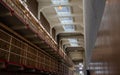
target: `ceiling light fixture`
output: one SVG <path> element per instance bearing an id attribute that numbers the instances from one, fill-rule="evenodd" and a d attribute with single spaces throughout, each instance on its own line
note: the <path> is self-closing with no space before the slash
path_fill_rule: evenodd
<path id="1" fill-rule="evenodd" d="M 62 6 L 61 5 L 57 7 L 59 8 L 57 9 L 62 10 Z"/>
<path id="2" fill-rule="evenodd" d="M 58 8 L 60 10 L 62 10 L 61 2 L 60 1 Z"/>

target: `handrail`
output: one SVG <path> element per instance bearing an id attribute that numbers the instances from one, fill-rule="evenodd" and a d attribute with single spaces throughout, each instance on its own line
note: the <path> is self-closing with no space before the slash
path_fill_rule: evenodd
<path id="1" fill-rule="evenodd" d="M 40 27 L 42 27 L 42 28 L 47 34 L 51 39 L 53 41 L 54 41 L 55 44 L 58 44 L 56 42 L 50 35 L 46 30 L 41 24 L 39 20 L 38 22 L 38 20 L 31 12 L 27 7 L 24 7 L 34 19 L 38 24 L 39 22 Z M 21 0 L 19 0 L 22 5 L 25 6 L 23 5 Z"/>
<path id="2" fill-rule="evenodd" d="M 42 35 L 43 33 L 45 34 L 43 35 L 44 37 L 43 38 L 47 38 L 51 42 L 47 42 L 51 46 L 51 44 L 53 49 L 58 49 L 56 41 L 50 36 L 50 34 L 45 30 L 45 28 L 41 25 L 40 21 L 38 21 L 38 19 L 36 19 L 36 17 L 33 15 L 30 10 L 23 5 L 20 0 L 4 0 L 4 2 L 10 2 L 10 3 L 7 3 L 11 8 L 13 7 L 13 8 L 15 8 L 16 11 L 15 12 L 17 12 L 17 14 L 22 14 L 22 15 L 19 15 L 25 18 L 24 19 L 30 22 L 29 24 L 34 24 L 30 26 L 34 26 L 37 29 L 38 32 L 40 32 L 42 30 L 43 32 L 42 32 Z M 69 61 L 71 62 L 70 59 L 68 58 L 64 51 L 60 49 L 58 50 L 59 51 L 61 50 L 63 56 L 62 57 L 67 62 L 69 62 Z M 16 6 L 17 8 L 14 7 Z M 18 9 L 17 11 L 16 9 Z M 19 10 L 19 9 L 21 9 Z M 20 12 L 22 12 L 20 13 Z M 31 22 L 31 21 L 33 21 Z M 51 40 L 53 40 L 51 41 Z M 13 3 L 14 3 L 14 4 Z M 10 5 L 11 5 L 11 6 Z M 23 8 L 23 9 L 22 9 Z M 26 14 L 25 13 L 26 13 Z"/>
<path id="3" fill-rule="evenodd" d="M 25 15 L 27 18 L 26 19 L 31 20 L 29 22 L 31 22 L 30 25 L 33 26 L 32 28 L 35 26 L 35 28 L 37 27 L 38 32 L 42 30 L 44 34 L 42 38 L 44 39 L 44 38 L 47 38 L 48 40 L 46 40 L 47 43 L 49 43 L 50 46 L 52 46 L 53 48 L 55 48 L 56 51 L 56 48 L 55 47 L 57 47 L 57 43 L 55 42 L 54 39 L 53 39 L 48 32 L 45 30 L 45 28 L 41 25 L 41 23 L 37 20 L 36 17 L 31 13 L 31 11 L 30 12 L 28 8 L 24 7 L 24 5 L 22 4 L 22 2 L 20 2 L 19 0 L 18 1 L 16 1 L 15 0 L 11 2 L 14 2 L 18 8 L 20 8 L 22 10 L 24 9 L 26 11 L 22 13 L 28 13 Z M 33 22 L 31 22 L 32 20 Z M 33 25 L 31 25 L 32 23 Z M 35 30 L 34 28 L 33 30 Z M 49 37 L 47 38 L 47 36 Z M 21 7 L 20 7 L 21 4 Z M 48 41 L 49 40 L 49 42 Z M 22 7 L 22 8 L 21 8 Z M 23 14 L 24 15 L 24 14 Z M 41 32 L 40 32 L 41 33 Z M 52 44 L 51 44 L 52 43 Z M 53 46 L 52 45 L 53 45 Z M 54 46 L 55 45 L 55 46 Z"/>

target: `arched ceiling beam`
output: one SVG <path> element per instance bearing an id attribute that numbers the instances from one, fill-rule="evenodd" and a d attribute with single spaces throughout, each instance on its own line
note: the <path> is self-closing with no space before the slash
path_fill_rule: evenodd
<path id="1" fill-rule="evenodd" d="M 71 46 L 70 43 L 71 42 L 67 42 L 62 44 L 63 45 L 67 45 L 66 49 L 67 47 L 84 47 L 84 42 L 83 44 L 79 42 L 78 41 L 78 46 Z"/>
<path id="2" fill-rule="evenodd" d="M 49 15 L 48 18 L 53 18 L 60 17 L 58 18 L 69 17 L 83 17 L 83 15 L 79 13 L 74 13 L 76 14 L 66 15 L 62 16 L 56 15 Z"/>
<path id="3" fill-rule="evenodd" d="M 56 22 L 57 23 L 53 23 L 53 25 L 82 25 L 81 22 L 77 22 L 69 23 L 64 23 L 64 24 Z"/>
<path id="4" fill-rule="evenodd" d="M 39 2 L 39 7 L 46 7 L 44 6 L 56 7 L 61 5 L 62 6 L 77 6 L 81 8 L 82 10 L 83 8 L 81 7 L 83 6 L 78 3 L 80 2 L 75 2 L 67 3 L 57 4 L 53 4 L 49 2 L 41 2 L 37 1 Z"/>
<path id="5" fill-rule="evenodd" d="M 64 7 L 69 6 L 73 6 L 71 7 L 75 6 L 80 7 L 78 8 L 82 9 L 80 5 L 75 3 L 70 3 L 64 4 L 60 4 L 56 5 L 58 4 L 54 5 L 55 4 L 45 5 L 46 4 L 41 5 L 43 4 L 39 2 L 38 13 L 38 19 L 40 19 L 40 12 L 41 12 L 45 9 L 53 7 L 57 7 L 61 6 Z"/>
<path id="6" fill-rule="evenodd" d="M 78 51 L 84 52 L 85 49 L 82 47 L 67 47 L 66 50 L 67 52 L 71 52 L 75 50 Z"/>
<path id="7" fill-rule="evenodd" d="M 76 30 L 78 31 L 71 32 L 61 31 L 57 31 L 56 35 L 58 35 L 62 33 L 74 34 L 81 33 L 79 34 L 84 34 L 84 33 L 81 29 L 81 31 Z"/>
<path id="8" fill-rule="evenodd" d="M 62 26 L 69 25 L 80 26 L 82 29 L 83 27 L 83 25 L 79 24 L 63 24 L 61 25 L 53 25 L 51 26 L 52 28 Z"/>

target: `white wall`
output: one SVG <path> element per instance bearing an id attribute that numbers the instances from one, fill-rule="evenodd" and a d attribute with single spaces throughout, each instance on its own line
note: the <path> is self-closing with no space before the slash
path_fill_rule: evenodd
<path id="1" fill-rule="evenodd" d="M 85 19 L 84 17 L 85 29 L 85 44 L 86 58 L 86 67 L 88 63 L 89 63 L 92 51 L 92 49 L 93 49 L 97 34 L 98 29 L 100 24 L 104 9 L 105 3 L 106 0 L 84 0 L 84 15 Z"/>

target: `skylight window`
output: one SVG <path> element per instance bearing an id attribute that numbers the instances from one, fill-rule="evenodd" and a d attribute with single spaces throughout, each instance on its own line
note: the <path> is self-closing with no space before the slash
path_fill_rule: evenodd
<path id="1" fill-rule="evenodd" d="M 68 0 L 52 0 L 52 1 L 53 4 L 57 4 L 68 3 Z"/>
<path id="2" fill-rule="evenodd" d="M 66 33 L 67 32 L 71 32 L 75 31 L 75 29 L 73 25 L 64 25 L 63 27 Z"/>
<path id="3" fill-rule="evenodd" d="M 60 16 L 71 15 L 71 11 L 70 6 L 61 6 L 62 5 L 60 4 L 68 3 L 70 1 L 68 0 L 52 0 L 53 5 L 54 4 L 56 4 L 61 5 L 57 7 L 54 7 L 55 10 L 58 16 Z M 69 24 L 73 23 L 73 18 L 71 17 L 64 18 L 66 17 L 62 18 L 59 18 L 59 19 L 62 25 L 63 24 Z M 64 26 L 63 27 L 65 32 L 74 32 L 75 30 L 74 26 L 72 25 L 66 25 Z"/>
<path id="4" fill-rule="evenodd" d="M 78 46 L 78 42 L 77 39 L 69 39 L 70 45 L 73 46 Z"/>
<path id="5" fill-rule="evenodd" d="M 62 24 L 71 23 L 73 23 L 73 18 L 59 18 Z"/>
<path id="6" fill-rule="evenodd" d="M 72 43 L 77 43 L 77 39 L 69 39 L 69 42 Z"/>
<path id="7" fill-rule="evenodd" d="M 70 7 L 62 7 L 62 9 L 58 9 L 58 7 L 55 7 L 55 10 L 58 12 L 70 12 Z"/>
<path id="8" fill-rule="evenodd" d="M 76 43 L 71 43 L 71 46 L 78 46 L 78 44 Z"/>
<path id="9" fill-rule="evenodd" d="M 84 75 L 83 71 L 79 71 L 80 75 Z"/>
<path id="10" fill-rule="evenodd" d="M 70 15 L 71 14 L 71 10 L 70 7 L 62 7 L 62 9 L 60 9 L 57 7 L 55 7 L 55 9 L 58 15 L 61 16 L 66 15 Z"/>

